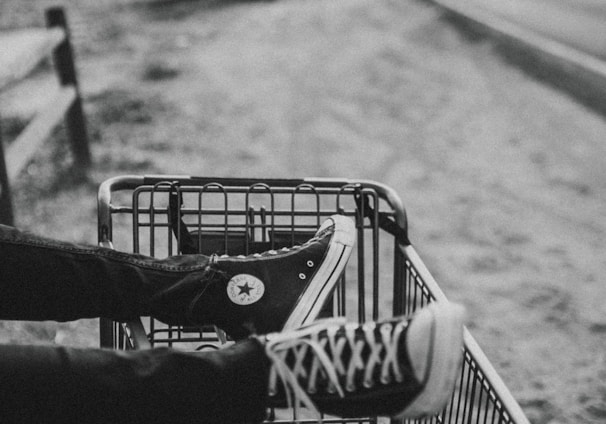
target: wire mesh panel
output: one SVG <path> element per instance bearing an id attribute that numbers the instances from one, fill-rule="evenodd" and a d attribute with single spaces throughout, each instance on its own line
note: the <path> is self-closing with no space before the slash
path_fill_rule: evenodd
<path id="1" fill-rule="evenodd" d="M 158 257 L 190 253 L 244 255 L 301 244 L 311 238 L 325 219 L 334 214 L 348 215 L 355 223 L 357 239 L 351 258 L 335 290 L 321 313 L 321 317 L 343 316 L 356 321 L 378 320 L 411 313 L 430 302 L 446 298 L 408 240 L 405 210 L 395 192 L 388 187 L 375 182 L 325 179 L 292 180 L 204 178 L 173 176 L 136 177 L 126 176 L 111 179 L 102 184 L 99 193 L 99 241 L 116 249 Z M 442 413 L 426 419 L 406 422 L 465 423 L 528 423 L 525 416 L 470 334 L 465 331 L 464 367 L 450 403 Z M 101 345 L 120 349 L 136 349 L 163 346 L 187 350 L 217 349 L 232 342 L 221 330 L 213 326 L 191 327 L 168 326 L 151 318 L 144 318 L 128 323 L 101 322 Z M 314 417 L 295 416 L 292 410 L 271 410 L 269 420 L 275 422 L 315 422 Z M 363 423 L 388 422 L 382 417 L 364 417 L 345 420 L 324 416 L 324 422 L 352 422 Z"/>

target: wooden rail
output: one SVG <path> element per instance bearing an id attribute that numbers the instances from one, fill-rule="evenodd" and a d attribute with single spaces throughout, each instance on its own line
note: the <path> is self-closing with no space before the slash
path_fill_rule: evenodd
<path id="1" fill-rule="evenodd" d="M 0 223 L 12 225 L 14 220 L 9 182 L 15 179 L 31 159 L 44 140 L 48 138 L 63 117 L 73 156 L 73 165 L 76 172 L 83 176 L 91 163 L 86 126 L 76 74 L 68 26 L 63 8 L 55 7 L 46 10 L 46 28 L 27 29 L 14 31 L 0 35 L 0 92 L 26 78 L 44 58 L 52 56 L 55 71 L 58 77 L 60 86 L 58 91 L 34 117 L 4 152 L 0 130 Z"/>

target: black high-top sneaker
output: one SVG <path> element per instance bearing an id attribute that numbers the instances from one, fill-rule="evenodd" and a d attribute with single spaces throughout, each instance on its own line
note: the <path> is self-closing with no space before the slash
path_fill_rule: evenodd
<path id="1" fill-rule="evenodd" d="M 348 323 L 342 319 L 325 319 L 297 330 L 257 337 L 265 345 L 266 353 L 272 363 L 269 380 L 269 395 L 273 406 L 306 407 L 313 412 L 346 417 L 388 416 L 396 418 L 417 418 L 441 412 L 452 395 L 463 357 L 463 307 L 447 303 L 434 303 L 407 318 L 401 317 L 381 322 L 373 322 L 362 324 Z"/>
<path id="2" fill-rule="evenodd" d="M 259 334 L 297 328 L 315 320 L 342 273 L 350 256 L 356 236 L 353 220 L 340 215 L 334 215 L 325 221 L 312 239 L 299 246 L 245 256 L 212 256 L 209 268 L 213 274 L 208 283 L 194 299 L 188 310 L 188 317 L 192 323 L 212 323 L 237 340 L 252 334 Z"/>

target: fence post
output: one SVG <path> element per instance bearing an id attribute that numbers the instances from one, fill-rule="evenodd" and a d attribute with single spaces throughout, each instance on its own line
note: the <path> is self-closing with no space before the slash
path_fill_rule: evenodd
<path id="1" fill-rule="evenodd" d="M 12 208 L 11 194 L 9 184 L 6 166 L 1 129 L 0 127 L 0 224 L 14 225 L 14 220 Z"/>
<path id="2" fill-rule="evenodd" d="M 85 121 L 82 105 L 79 87 L 77 81 L 76 72 L 70 40 L 70 35 L 65 14 L 63 8 L 59 7 L 53 7 L 46 10 L 46 16 L 47 28 L 60 27 L 65 31 L 66 37 L 62 43 L 53 50 L 53 61 L 62 86 L 71 85 L 76 89 L 76 98 L 71 106 L 66 113 L 66 128 L 74 156 L 74 166 L 77 172 L 83 175 L 91 163 L 91 158 Z"/>

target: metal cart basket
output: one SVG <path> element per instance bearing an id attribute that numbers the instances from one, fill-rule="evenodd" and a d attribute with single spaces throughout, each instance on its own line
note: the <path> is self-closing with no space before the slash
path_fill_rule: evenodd
<path id="1" fill-rule="evenodd" d="M 353 218 L 357 229 L 357 242 L 344 274 L 322 312 L 322 316 L 344 316 L 360 322 L 411 313 L 429 302 L 446 298 L 407 238 L 407 214 L 395 190 L 376 182 L 341 179 L 306 178 L 302 179 L 256 179 L 218 178 L 160 175 L 156 176 L 120 176 L 105 181 L 99 188 L 98 236 L 100 244 L 120 250 L 158 257 L 187 253 L 249 254 L 303 243 L 313 235 L 324 219 L 336 213 Z M 527 418 L 470 333 L 464 330 L 464 364 L 450 403 L 440 414 L 419 421 L 449 423 L 528 424 Z M 102 320 L 100 330 L 101 346 L 119 349 L 143 349 L 160 346 L 189 350 L 215 349 L 231 341 L 216 327 L 195 328 L 167 326 L 150 318 L 143 317 L 133 322 L 123 323 Z M 287 410 L 272 410 L 269 415 L 272 422 L 314 422 Z M 344 420 L 326 416 L 325 422 L 377 423 L 390 421 L 381 417 L 362 417 Z"/>

